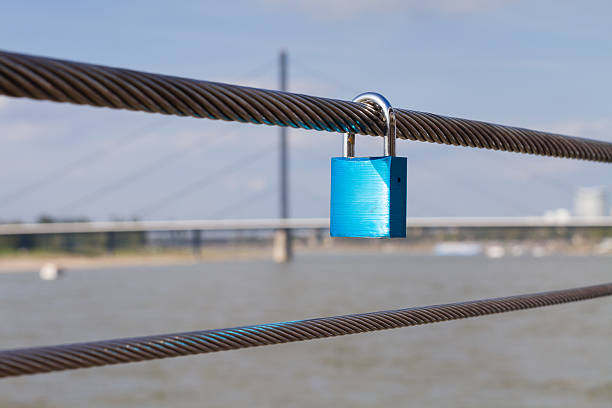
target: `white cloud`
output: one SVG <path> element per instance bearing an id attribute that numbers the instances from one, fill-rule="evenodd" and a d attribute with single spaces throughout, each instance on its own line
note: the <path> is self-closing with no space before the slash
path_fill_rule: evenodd
<path id="1" fill-rule="evenodd" d="M 24 141 L 32 139 L 35 137 L 42 137 L 51 134 L 56 134 L 64 131 L 65 129 L 61 126 L 39 123 L 32 121 L 20 121 L 16 122 L 0 124 L 0 140 L 12 142 L 15 141 Z"/>
<path id="2" fill-rule="evenodd" d="M 443 14 L 471 14 L 483 12 L 507 3 L 509 0 L 431 0 L 427 1 L 417 0 L 381 0 L 377 1 L 367 0 L 337 0 L 333 1 L 323 0 L 299 0 L 291 2 L 286 2 L 279 0 L 261 0 L 264 5 L 276 7 L 294 7 L 297 11 L 306 12 L 317 18 L 326 20 L 342 18 L 348 19 L 365 15 L 382 15 L 393 14 L 401 11 L 408 12 L 431 12 Z"/>
<path id="3" fill-rule="evenodd" d="M 547 131 L 572 136 L 601 140 L 612 141 L 612 119 L 604 118 L 593 120 L 573 120 L 555 123 L 547 126 L 533 127 L 537 129 L 543 129 Z"/>
<path id="4" fill-rule="evenodd" d="M 289 91 L 297 93 L 336 98 L 349 97 L 341 94 L 346 94 L 346 90 L 341 90 L 341 85 L 322 79 L 290 78 L 289 83 Z M 274 90 L 278 88 L 278 81 L 271 79 L 237 79 L 229 77 L 216 82 L 240 85 L 241 86 Z"/>
<path id="5" fill-rule="evenodd" d="M 166 144 L 168 144 L 168 140 L 171 140 L 171 144 L 179 148 L 187 148 L 196 146 L 203 143 L 203 140 L 211 140 L 211 143 L 221 138 L 222 138 L 224 143 L 228 143 L 234 139 L 237 133 L 235 130 L 223 130 L 225 129 L 217 130 L 216 128 L 213 130 L 190 130 L 175 132 L 168 131 L 161 135 Z"/>
<path id="6" fill-rule="evenodd" d="M 257 192 L 262 191 L 268 187 L 268 182 L 266 178 L 262 176 L 257 176 L 249 179 L 247 183 L 247 187 L 248 191 L 255 192 Z"/>
<path id="7" fill-rule="evenodd" d="M 308 130 L 296 129 L 289 129 L 290 136 L 289 143 L 292 149 L 304 150 L 313 149 L 319 150 L 328 148 L 327 143 L 335 137 L 335 141 L 339 146 L 342 139 L 342 134 L 331 134 L 327 132 L 316 132 Z M 303 155 L 303 152 L 299 153 Z"/>
<path id="8" fill-rule="evenodd" d="M 538 182 L 543 186 L 550 188 L 573 190 L 576 186 L 585 183 L 580 178 L 586 168 L 594 166 L 593 163 L 575 160 L 562 160 L 548 157 L 508 154 L 504 152 L 490 152 L 489 156 L 482 154 L 479 163 L 488 162 L 487 166 L 500 166 L 514 170 L 503 173 L 508 182 L 514 181 L 530 182 Z M 527 128 L 576 137 L 606 141 L 612 141 L 612 119 L 597 119 L 595 120 L 571 120 L 546 124 L 535 124 L 527 126 Z"/>

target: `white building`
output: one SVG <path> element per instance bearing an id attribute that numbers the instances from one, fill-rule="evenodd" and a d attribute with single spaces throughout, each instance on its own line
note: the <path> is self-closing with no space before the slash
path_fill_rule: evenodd
<path id="1" fill-rule="evenodd" d="M 566 222 L 570 220 L 571 216 L 571 215 L 570 211 L 564 208 L 561 208 L 553 210 L 549 210 L 544 213 L 544 217 L 547 221 L 552 222 Z"/>
<path id="2" fill-rule="evenodd" d="M 598 217 L 607 215 L 608 209 L 607 194 L 603 187 L 590 187 L 588 188 L 580 188 L 577 192 L 574 203 L 574 211 L 576 216 L 583 217 Z"/>

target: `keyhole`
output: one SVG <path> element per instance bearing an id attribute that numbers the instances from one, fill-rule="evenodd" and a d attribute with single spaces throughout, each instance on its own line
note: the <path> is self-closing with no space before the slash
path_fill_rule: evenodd
<path id="1" fill-rule="evenodd" d="M 398 183 L 401 182 L 401 178 L 399 176 L 397 179 Z"/>

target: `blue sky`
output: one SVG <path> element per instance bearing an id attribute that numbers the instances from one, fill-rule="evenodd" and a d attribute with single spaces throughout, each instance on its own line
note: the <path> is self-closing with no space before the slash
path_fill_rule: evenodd
<path id="1" fill-rule="evenodd" d="M 612 141 L 612 24 L 612 7 L 609 2 L 442 0 L 428 1 L 296 1 L 262 0 L 247 2 L 86 2 L 11 2 L 3 6 L 0 49 L 216 81 L 270 88 L 277 87 L 277 52 L 282 48 L 289 50 L 291 91 L 347 99 L 367 90 L 383 93 L 395 106 Z M 163 116 L 0 97 L 0 220 L 33 220 L 43 212 L 59 216 L 86 216 L 93 219 L 125 218 L 172 219 L 223 217 L 272 217 L 277 215 L 277 128 Z M 610 188 L 610 165 L 400 141 L 397 150 L 409 159 L 409 216 L 513 215 L 540 214 L 549 208 L 570 207 L 577 187 L 599 185 Z M 341 134 L 291 130 L 291 212 L 295 217 L 328 216 L 329 203 L 329 158 L 341 152 Z M 358 137 L 357 154 L 377 154 L 383 148 L 379 138 Z M 177 198 L 164 199 L 178 190 L 184 194 Z"/>

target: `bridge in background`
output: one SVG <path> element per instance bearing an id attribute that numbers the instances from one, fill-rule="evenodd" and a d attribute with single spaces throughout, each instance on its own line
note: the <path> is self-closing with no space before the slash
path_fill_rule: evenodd
<path id="1" fill-rule="evenodd" d="M 83 233 L 135 232 L 190 231 L 236 231 L 259 230 L 280 230 L 284 229 L 301 230 L 316 230 L 329 229 L 329 218 L 292 218 L 286 219 L 276 218 L 274 219 L 236 219 L 214 220 L 179 220 L 157 221 L 121 221 L 87 222 L 53 223 L 34 223 L 0 224 L 0 235 L 33 235 Z M 579 217 L 555 218 L 540 216 L 527 216 L 523 217 L 429 217 L 407 218 L 407 228 L 493 228 L 520 227 L 527 228 L 550 227 L 612 227 L 612 216 L 598 217 Z"/>
<path id="2" fill-rule="evenodd" d="M 167 232 L 171 233 L 184 231 L 191 233 L 189 239 L 195 251 L 199 253 L 202 243 L 202 231 L 269 231 L 274 233 L 273 258 L 278 262 L 288 262 L 292 248 L 289 231 L 312 231 L 313 235 L 321 239 L 329 228 L 329 218 L 276 218 L 274 219 L 241 219 L 195 220 L 137 221 L 76 222 L 62 223 L 36 223 L 0 224 L 0 236 L 64 235 L 68 238 L 74 234 L 102 233 L 107 235 L 106 242 L 106 251 L 113 252 L 116 247 L 116 235 L 120 233 L 140 232 L 145 233 Z M 446 229 L 456 230 L 467 229 L 494 229 L 517 228 L 521 229 L 548 228 L 599 228 L 612 227 L 612 216 L 600 217 L 564 217 L 527 216 L 523 217 L 428 217 L 407 219 L 408 231 Z"/>

